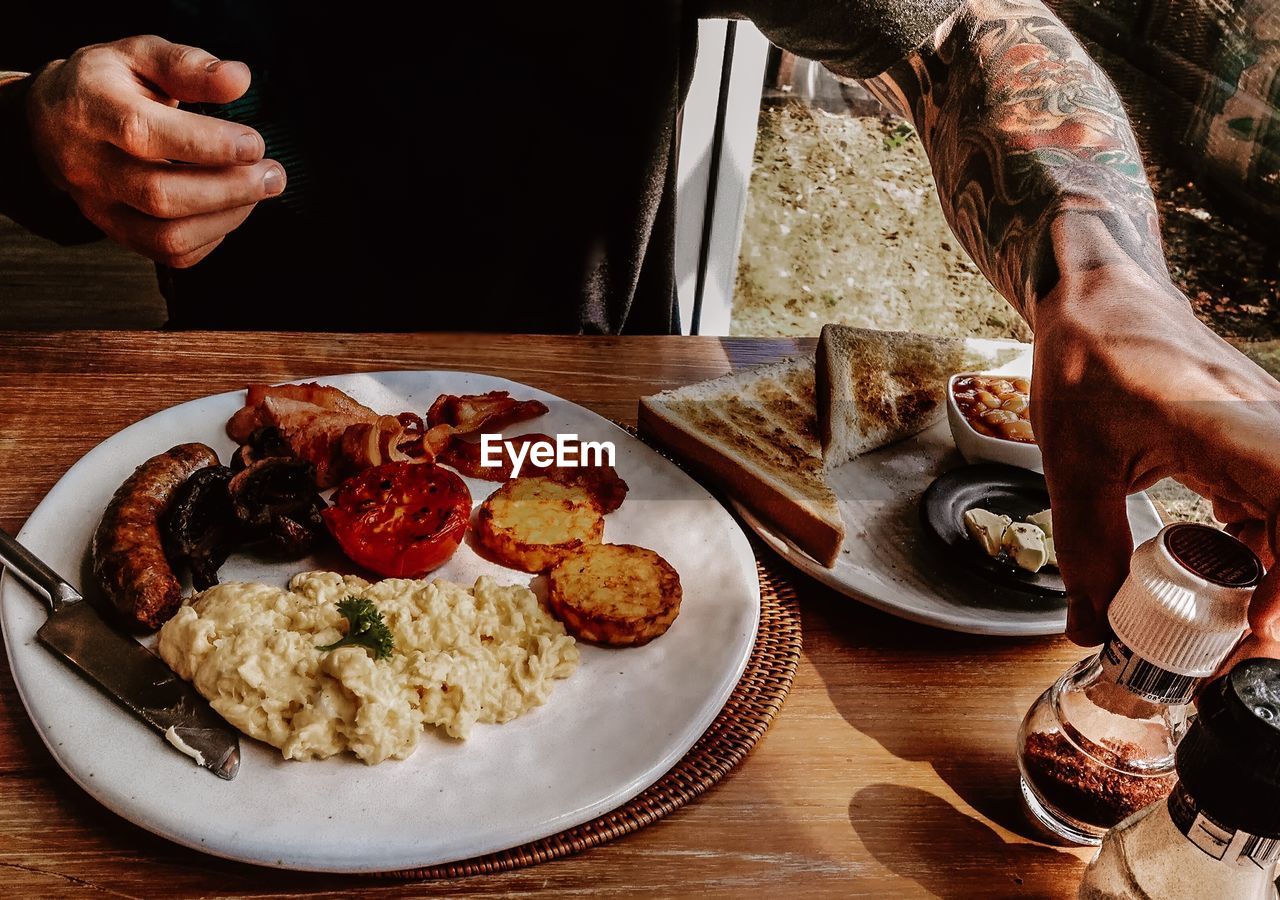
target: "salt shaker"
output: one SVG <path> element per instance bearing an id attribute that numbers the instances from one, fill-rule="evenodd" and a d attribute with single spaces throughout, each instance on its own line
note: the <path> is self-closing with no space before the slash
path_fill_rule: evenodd
<path id="1" fill-rule="evenodd" d="M 1108 620 L 1114 637 L 1096 654 L 1074 665 L 1032 705 L 1022 723 L 1018 740 L 1022 795 L 1029 815 L 1056 837 L 1079 844 L 1098 844 L 1106 831 L 1135 812 L 1166 797 L 1174 786 L 1175 749 L 1186 727 L 1188 705 L 1195 690 L 1230 654 L 1246 630 L 1248 601 L 1264 570 L 1254 553 L 1230 535 L 1202 524 L 1172 524 L 1134 551 L 1129 575 L 1109 607 Z"/>
<path id="2" fill-rule="evenodd" d="M 1256 659 L 1240 662 L 1231 672 L 1206 687 L 1198 702 L 1199 714 L 1176 751 L 1178 782 L 1166 802 L 1158 802 L 1130 817 L 1107 833 L 1097 856 L 1089 865 L 1079 891 L 1080 900 L 1114 900 L 1155 897 L 1179 900 L 1208 897 L 1224 900 L 1276 900 L 1275 871 L 1280 852 L 1280 660 Z"/>

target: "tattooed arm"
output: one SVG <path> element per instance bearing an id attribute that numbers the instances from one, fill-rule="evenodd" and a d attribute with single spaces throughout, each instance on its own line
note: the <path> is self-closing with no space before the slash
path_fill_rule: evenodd
<path id="1" fill-rule="evenodd" d="M 1068 31 L 1038 0 L 968 0 L 921 48 L 868 84 L 873 92 L 914 120 L 931 161 L 948 222 L 983 272 L 1036 329 L 1032 419 L 1044 456 L 1063 575 L 1071 592 L 1069 634 L 1084 644 L 1104 638 L 1106 606 L 1127 573 L 1131 542 L 1124 498 L 1164 477 L 1177 478 L 1213 501 L 1216 514 L 1272 564 L 1280 539 L 1280 465 L 1271 449 L 1280 438 L 1280 385 L 1197 322 L 1166 269 L 1155 202 L 1131 128 L 1114 87 Z M 1280 572 L 1272 572 L 1255 597 L 1251 618 L 1254 635 L 1239 654 L 1280 656 Z"/>
<path id="2" fill-rule="evenodd" d="M 1113 85 L 1063 25 L 1037 0 L 968 0 L 921 48 L 867 84 L 875 94 L 914 120 L 931 161 L 945 212 L 954 232 L 990 280 L 1036 329 L 1032 419 L 1044 456 L 1063 574 L 1072 593 L 1069 633 L 1084 644 L 1105 636 L 1105 609 L 1127 571 L 1131 542 L 1124 497 L 1172 476 L 1213 500 L 1216 514 L 1271 562 L 1280 541 L 1280 464 L 1271 450 L 1280 438 L 1280 385 L 1202 326 L 1170 279 L 1164 260 L 1156 206 L 1130 125 Z M 1258 592 L 1253 611 L 1254 637 L 1244 653 L 1280 655 L 1280 577 L 1277 571 Z"/>
<path id="3" fill-rule="evenodd" d="M 1073 213 L 1108 232 L 1110 253 L 1121 253 L 1161 284 L 1168 281 L 1154 199 L 1126 113 L 1112 83 L 1071 34 L 1039 0 L 971 0 L 939 28 L 925 46 L 866 84 L 882 101 L 915 122 L 934 169 L 944 210 L 953 230 L 988 278 L 1033 325 L 1036 301 L 1057 286 L 1062 269 L 1097 264 L 1088 247 L 1057 246 L 1053 225 Z"/>

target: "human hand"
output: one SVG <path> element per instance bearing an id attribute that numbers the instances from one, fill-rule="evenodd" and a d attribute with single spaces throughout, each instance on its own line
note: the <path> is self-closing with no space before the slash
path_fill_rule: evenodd
<path id="1" fill-rule="evenodd" d="M 1036 308 L 1036 342 L 1032 408 L 1032 424 L 1042 448 L 1054 519 L 1055 544 L 1069 595 L 1068 637 L 1089 646 L 1107 637 L 1106 608 L 1127 573 L 1133 544 L 1126 514 L 1125 497 L 1170 476 L 1211 500 L 1216 516 L 1261 556 L 1270 571 L 1255 593 L 1250 612 L 1251 636 L 1235 658 L 1261 655 L 1280 656 L 1280 572 L 1274 569 L 1280 496 L 1280 384 L 1200 323 L 1172 285 L 1118 259 L 1063 276 L 1061 282 Z"/>
<path id="2" fill-rule="evenodd" d="M 259 201 L 278 195 L 285 187 L 285 174 L 279 163 L 264 158 L 264 139 L 250 127 L 177 109 L 178 103 L 227 103 L 245 94 L 251 75 L 245 63 L 218 60 L 204 50 L 168 42 L 156 36 L 141 36 L 85 48 L 42 69 L 33 80 L 28 98 L 28 118 L 36 157 L 54 185 L 70 194 L 86 217 L 112 239 L 160 263 L 181 269 L 202 260 L 245 220 Z"/>

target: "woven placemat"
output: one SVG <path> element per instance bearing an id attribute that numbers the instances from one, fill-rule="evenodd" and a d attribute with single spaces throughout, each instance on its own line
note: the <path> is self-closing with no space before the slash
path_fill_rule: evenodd
<path id="1" fill-rule="evenodd" d="M 794 590 L 780 573 L 761 559 L 761 549 L 753 539 L 760 581 L 761 615 L 756 641 L 741 679 L 717 718 L 681 761 L 653 785 L 621 807 L 584 824 L 521 846 L 465 861 L 395 872 L 373 873 L 376 877 L 411 879 L 449 879 L 507 871 L 571 855 L 598 846 L 641 829 L 696 799 L 738 765 L 768 730 L 791 686 L 801 653 L 801 618 Z"/>

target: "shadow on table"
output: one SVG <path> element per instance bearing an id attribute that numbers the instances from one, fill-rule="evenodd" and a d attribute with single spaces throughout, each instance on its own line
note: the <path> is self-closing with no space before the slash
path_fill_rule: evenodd
<path id="1" fill-rule="evenodd" d="M 984 897 L 1073 897 L 1085 866 L 1076 856 L 1041 845 L 1005 842 L 996 832 L 934 795 L 920 789 L 880 783 L 857 791 L 849 804 L 849 820 L 863 844 L 879 863 L 899 876 L 911 879 L 939 898 L 971 898 L 976 878 L 991 884 Z M 963 877 L 965 869 L 973 873 L 973 877 Z"/>
<path id="2" fill-rule="evenodd" d="M 1039 841 L 1045 837 L 1030 825 L 1022 810 L 1015 753 L 1016 733 L 1020 719 L 1036 696 L 1064 670 L 1062 638 L 1010 639 L 952 633 L 895 618 L 842 595 L 791 569 L 788 573 L 801 587 L 802 615 L 807 654 L 824 683 L 833 704 L 847 722 L 901 760 L 926 762 L 971 807 L 1011 831 Z"/>

